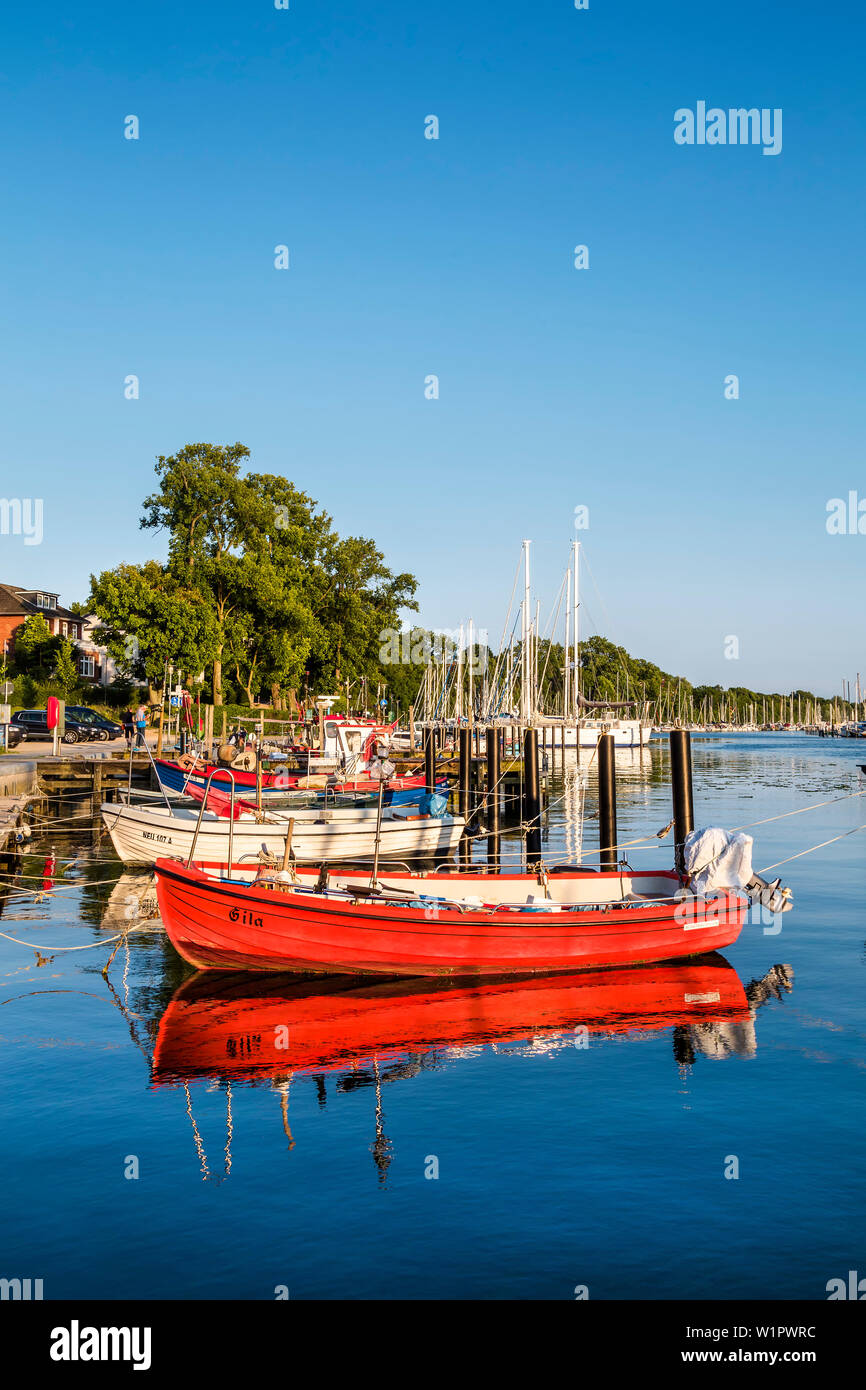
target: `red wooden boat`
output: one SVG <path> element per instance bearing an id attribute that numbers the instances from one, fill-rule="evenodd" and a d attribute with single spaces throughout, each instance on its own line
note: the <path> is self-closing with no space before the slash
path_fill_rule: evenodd
<path id="1" fill-rule="evenodd" d="M 568 870 L 549 874 L 387 874 L 371 893 L 369 877 L 332 875 L 328 882 L 248 883 L 214 877 L 174 860 L 158 859 L 155 866 L 160 913 L 171 941 L 184 958 L 198 967 L 401 975 L 488 975 L 561 971 L 676 959 L 720 949 L 737 940 L 749 903 L 742 893 L 728 890 L 705 898 L 683 893 L 680 877 L 674 872 Z"/>
<path id="2" fill-rule="evenodd" d="M 582 1025 L 595 1032 L 616 1033 L 740 1021 L 749 1016 L 748 1002 L 738 975 L 718 954 L 689 963 L 457 985 L 447 981 L 363 981 L 346 976 L 300 981 L 293 975 L 204 972 L 189 979 L 176 992 L 161 1018 L 154 1052 L 152 1080 L 157 1085 L 203 1077 L 253 1079 L 355 1067 L 375 1059 L 385 1062 L 446 1047 L 551 1039 Z"/>

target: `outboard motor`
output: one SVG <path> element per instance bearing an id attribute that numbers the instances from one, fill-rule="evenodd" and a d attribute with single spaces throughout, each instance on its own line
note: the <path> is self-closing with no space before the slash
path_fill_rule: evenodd
<path id="1" fill-rule="evenodd" d="M 770 882 L 755 873 L 745 887 L 745 891 L 749 896 L 752 903 L 757 903 L 766 908 L 773 913 L 780 913 L 791 909 L 793 905 L 793 897 L 792 890 L 788 887 L 782 887 L 780 877 Z"/>

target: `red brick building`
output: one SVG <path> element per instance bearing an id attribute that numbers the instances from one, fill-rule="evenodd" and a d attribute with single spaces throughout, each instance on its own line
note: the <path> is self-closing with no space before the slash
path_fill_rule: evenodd
<path id="1" fill-rule="evenodd" d="M 59 605 L 58 595 L 48 590 L 32 590 L 9 584 L 0 584 L 0 641 L 3 651 L 10 655 L 13 651 L 15 635 L 31 615 L 39 615 L 45 619 L 52 634 L 67 638 L 78 644 L 81 638 L 84 619 Z"/>

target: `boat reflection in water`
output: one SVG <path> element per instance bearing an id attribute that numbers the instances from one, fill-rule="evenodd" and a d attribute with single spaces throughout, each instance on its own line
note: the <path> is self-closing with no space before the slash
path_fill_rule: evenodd
<path id="1" fill-rule="evenodd" d="M 744 992 L 748 1002 L 748 1016 L 733 1022 L 717 1022 L 710 1024 L 693 1024 L 685 1028 L 679 1026 L 674 1029 L 674 1055 L 679 1063 L 692 1063 L 698 1054 L 715 1061 L 732 1055 L 753 1056 L 757 1050 L 755 1015 L 758 1008 L 772 998 L 779 999 L 793 990 L 793 970 L 791 966 L 780 964 L 770 968 L 765 976 L 746 985 Z"/>
<path id="2" fill-rule="evenodd" d="M 270 1082 L 280 1094 L 284 1129 L 291 1148 L 295 1144 L 288 1123 L 288 1082 L 301 1075 L 313 1079 L 324 1105 L 327 1073 L 336 1073 L 337 1093 L 372 1085 L 376 1092 L 376 1137 L 370 1148 L 383 1181 L 392 1156 L 382 1113 L 382 1085 L 473 1054 L 479 1047 L 508 1047 L 509 1055 L 537 1056 L 569 1046 L 584 1047 L 588 1034 L 616 1035 L 634 1031 L 671 1030 L 674 1060 L 681 1066 L 703 1057 L 750 1056 L 756 1051 L 754 1012 L 765 1000 L 791 988 L 791 967 L 775 965 L 763 979 L 745 986 L 723 956 L 716 954 L 688 962 L 580 972 L 567 975 L 456 983 L 449 980 L 381 980 L 344 976 L 303 980 L 294 974 L 203 971 L 183 982 L 161 1017 L 153 1060 L 153 1084 L 183 1084 L 201 1162 L 202 1152 L 191 1108 L 188 1082 L 204 1079 L 225 1085 L 230 1134 L 232 1083 Z M 203 1177 L 212 1176 L 202 1161 Z"/>

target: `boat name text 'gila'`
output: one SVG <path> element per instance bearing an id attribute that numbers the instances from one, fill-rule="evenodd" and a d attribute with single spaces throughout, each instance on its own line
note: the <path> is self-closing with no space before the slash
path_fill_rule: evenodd
<path id="1" fill-rule="evenodd" d="M 236 922 L 240 920 L 242 925 L 246 925 L 258 927 L 263 927 L 263 921 L 261 916 L 254 916 L 252 912 L 245 910 L 241 911 L 236 908 L 232 908 L 229 913 L 229 917 L 232 922 Z"/>

